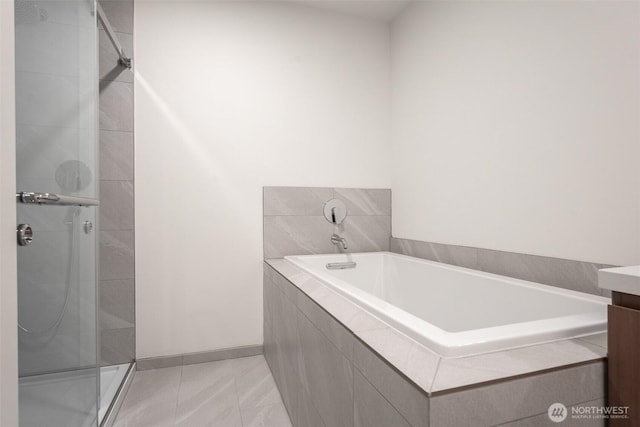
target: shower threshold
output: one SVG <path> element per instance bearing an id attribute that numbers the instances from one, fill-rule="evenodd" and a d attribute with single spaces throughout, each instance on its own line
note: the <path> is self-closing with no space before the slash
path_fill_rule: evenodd
<path id="1" fill-rule="evenodd" d="M 126 375 L 130 365 L 130 363 L 123 364 L 100 367 L 100 407 L 98 415 L 98 425 L 101 425 L 105 415 L 109 409 Z"/>

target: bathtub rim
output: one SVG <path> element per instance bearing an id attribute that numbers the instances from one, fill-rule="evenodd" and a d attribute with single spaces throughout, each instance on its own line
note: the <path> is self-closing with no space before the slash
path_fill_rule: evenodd
<path id="1" fill-rule="evenodd" d="M 363 252 L 350 254 L 358 257 L 386 256 L 404 259 L 412 262 L 429 265 L 508 283 L 528 288 L 534 288 L 548 293 L 566 296 L 602 305 L 605 316 L 604 321 L 596 314 L 571 315 L 539 320 L 522 322 L 458 332 L 448 332 L 375 296 L 323 271 L 319 273 L 313 268 L 304 263 L 304 259 L 323 259 L 329 262 L 337 262 L 336 258 L 344 258 L 345 254 L 286 255 L 283 259 L 320 281 L 330 290 L 364 310 L 385 324 L 403 334 L 443 358 L 463 358 L 555 342 L 593 336 L 607 332 L 606 305 L 610 303 L 610 298 L 519 279 L 501 275 L 385 251 L 379 252 Z M 416 323 L 422 330 L 426 330 L 427 334 L 417 332 Z M 563 329 L 558 331 L 558 323 L 562 323 Z M 522 328 L 528 326 L 527 331 L 523 333 Z"/>
<path id="2" fill-rule="evenodd" d="M 587 337 L 562 340 L 510 350 L 487 353 L 482 355 L 457 358 L 442 358 L 426 347 L 382 322 L 329 288 L 318 279 L 283 258 L 268 258 L 263 260 L 263 279 L 269 281 L 302 311 L 304 299 L 316 305 L 325 313 L 340 324 L 349 334 L 354 343 L 354 352 L 357 341 L 367 347 L 384 362 L 430 397 L 440 396 L 522 378 L 533 378 L 538 375 L 583 365 L 603 363 L 607 360 L 607 333 Z M 398 345 L 419 357 L 399 359 Z"/>

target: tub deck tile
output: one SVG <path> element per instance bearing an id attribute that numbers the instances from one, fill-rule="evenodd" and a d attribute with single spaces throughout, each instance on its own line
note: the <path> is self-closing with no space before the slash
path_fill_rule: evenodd
<path id="1" fill-rule="evenodd" d="M 283 259 L 270 259 L 265 261 L 293 284 L 345 326 L 352 332 L 385 328 L 389 326 L 382 321 L 332 290 L 320 281 L 291 263 Z"/>
<path id="2" fill-rule="evenodd" d="M 579 339 L 606 349 L 608 345 L 607 340 L 607 332 L 599 334 L 593 335 L 577 338 Z"/>
<path id="3" fill-rule="evenodd" d="M 386 427 L 390 426 L 399 427 L 413 427 L 409 423 L 360 373 L 356 371 L 354 378 L 354 427 Z"/>
<path id="4" fill-rule="evenodd" d="M 428 392 L 431 390 L 438 366 L 440 358 L 437 354 L 401 333 L 390 327 L 387 328 L 356 332 L 357 336 L 383 358 L 389 362 L 407 377 L 424 390 Z"/>
<path id="5" fill-rule="evenodd" d="M 298 353 L 297 357 L 298 365 L 298 374 L 304 390 L 310 396 L 319 415 L 327 426 L 353 427 L 353 373 L 352 364 L 336 346 L 331 343 L 324 334 L 298 310 Z"/>
<path id="6" fill-rule="evenodd" d="M 558 402 L 568 406 L 602 398 L 605 393 L 604 364 L 601 360 L 589 364 L 553 371 L 538 375 L 499 382 L 480 387 L 476 387 L 456 392 L 438 395 L 430 397 L 430 422 L 432 426 L 493 426 L 545 413 L 551 404 Z M 555 424 L 550 421 L 542 425 Z"/>
<path id="7" fill-rule="evenodd" d="M 355 341 L 353 363 L 355 368 L 377 392 L 402 414 L 405 419 L 414 427 L 429 427 L 429 413 L 428 396 L 422 389 L 403 376 L 398 374 L 396 370 L 360 341 Z"/>
<path id="8" fill-rule="evenodd" d="M 606 334 L 564 340 L 480 355 L 457 358 L 443 358 L 426 347 L 396 330 L 334 291 L 316 278 L 283 259 L 266 259 L 267 263 L 337 320 L 378 355 L 392 365 L 408 379 L 429 395 L 433 393 L 439 394 L 459 388 L 484 387 L 499 380 L 510 380 L 569 365 L 600 361 L 606 358 Z"/>
<path id="9" fill-rule="evenodd" d="M 352 359 L 353 345 L 354 339 L 352 334 L 345 327 L 335 320 L 324 310 L 303 293 L 299 293 L 297 302 L 298 308 L 350 361 Z"/>
<path id="10" fill-rule="evenodd" d="M 569 365 L 587 362 L 606 357 L 606 349 L 579 339 L 559 341 L 468 357 L 442 359 L 431 390 L 431 393 L 483 383 Z"/>

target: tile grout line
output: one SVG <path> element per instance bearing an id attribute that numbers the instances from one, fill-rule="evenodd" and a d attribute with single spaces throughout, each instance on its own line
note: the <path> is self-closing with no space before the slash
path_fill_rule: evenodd
<path id="1" fill-rule="evenodd" d="M 172 426 L 177 426 L 178 406 L 179 406 L 180 392 L 183 379 L 183 366 L 185 365 L 181 365 L 180 368 L 180 378 L 178 384 L 178 389 L 176 395 L 176 400 L 174 410 Z"/>
<path id="2" fill-rule="evenodd" d="M 406 421 L 409 426 L 414 426 L 405 416 L 402 411 L 398 408 L 391 402 L 389 400 L 382 391 L 378 389 L 375 385 L 371 383 L 365 374 L 352 362 L 353 367 L 372 388 L 388 403 L 391 407 L 395 409 L 399 416 Z M 353 375 L 353 382 L 354 380 L 353 388 L 354 394 L 353 398 L 354 404 L 354 424 L 355 422 L 355 401 L 356 403 L 355 394 L 355 375 Z M 429 399 L 427 395 L 427 403 Z"/>
<path id="3" fill-rule="evenodd" d="M 600 345 L 588 340 L 584 339 L 586 337 L 577 337 L 575 339 L 583 342 L 603 349 L 608 350 L 608 348 L 605 344 L 605 346 Z M 602 332 L 602 334 L 606 333 L 607 332 Z M 593 335 L 597 335 L 599 334 L 595 334 Z"/>
<path id="4" fill-rule="evenodd" d="M 232 377 L 234 386 L 234 390 L 236 398 L 236 402 L 240 418 L 241 426 L 243 426 L 244 427 L 245 421 L 244 422 L 243 412 L 240 404 L 239 397 L 238 389 L 236 379 L 236 375 L 232 364 L 231 368 L 232 372 Z"/>
<path id="5" fill-rule="evenodd" d="M 352 409 L 352 422 L 355 427 L 356 424 L 356 390 L 355 386 L 356 378 L 355 371 L 359 371 L 353 360 L 349 360 L 349 364 L 352 368 L 352 396 L 351 396 L 353 404 Z M 355 343 L 352 342 L 352 357 L 355 350 Z M 366 381 L 366 379 L 362 373 L 361 374 Z"/>
<path id="6" fill-rule="evenodd" d="M 429 398 L 430 401 L 430 396 L 435 385 L 437 377 L 441 362 L 443 358 L 440 356 L 438 356 L 438 360 L 436 365 L 436 369 L 433 376 L 430 388 L 428 392 Z"/>
<path id="7" fill-rule="evenodd" d="M 532 419 L 547 414 L 547 412 L 543 412 L 512 420 L 506 422 L 493 425 L 493 427 L 507 426 L 515 422 L 523 421 L 528 419 Z M 605 399 L 604 395 L 603 397 L 595 399 L 591 399 L 586 401 L 581 402 L 570 405 L 566 408 L 570 408 L 587 403 Z M 606 400 L 605 403 L 606 405 Z"/>

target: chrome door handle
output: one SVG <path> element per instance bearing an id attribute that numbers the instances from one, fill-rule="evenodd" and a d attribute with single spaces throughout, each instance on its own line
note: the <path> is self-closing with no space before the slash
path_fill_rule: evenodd
<path id="1" fill-rule="evenodd" d="M 100 200 L 89 198 L 61 195 L 50 193 L 21 192 L 16 194 L 16 200 L 22 203 L 29 204 L 69 206 L 98 206 Z"/>
<path id="2" fill-rule="evenodd" d="M 27 246 L 32 243 L 33 239 L 33 231 L 29 224 L 19 224 L 17 228 L 17 239 L 18 245 L 23 246 Z"/>

